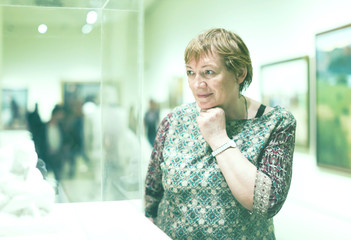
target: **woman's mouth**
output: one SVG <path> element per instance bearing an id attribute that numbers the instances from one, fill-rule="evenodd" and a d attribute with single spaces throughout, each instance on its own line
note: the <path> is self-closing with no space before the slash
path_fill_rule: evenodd
<path id="1" fill-rule="evenodd" d="M 197 97 L 200 99 L 202 99 L 210 97 L 212 94 L 213 93 L 208 93 L 210 94 L 197 94 Z"/>

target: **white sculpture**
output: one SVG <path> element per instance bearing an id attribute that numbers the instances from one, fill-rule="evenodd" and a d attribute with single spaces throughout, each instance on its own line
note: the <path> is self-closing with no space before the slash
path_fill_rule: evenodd
<path id="1" fill-rule="evenodd" d="M 0 148 L 0 216 L 3 214 L 9 214 L 17 216 L 41 216 L 49 213 L 55 201 L 55 192 L 53 188 L 43 177 L 40 171 L 36 167 L 38 159 L 37 155 L 35 151 L 34 144 L 31 140 L 25 140 L 22 142 L 17 142 L 16 145 L 10 145 Z"/>

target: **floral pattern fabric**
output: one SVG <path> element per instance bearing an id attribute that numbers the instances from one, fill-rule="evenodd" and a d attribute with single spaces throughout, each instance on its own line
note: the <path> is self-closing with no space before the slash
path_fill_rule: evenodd
<path id="1" fill-rule="evenodd" d="M 215 158 L 211 155 L 212 150 L 200 133 L 196 120 L 199 113 L 195 103 L 179 106 L 164 118 L 159 127 L 152 152 L 145 183 L 145 215 L 155 219 L 155 224 L 173 239 L 275 239 L 273 222 L 272 218 L 281 208 L 287 196 L 290 185 L 292 173 L 292 163 L 295 139 L 296 122 L 292 114 L 283 108 L 277 106 L 270 112 L 258 118 L 245 120 L 238 120 L 230 121 L 226 124 L 228 136 L 234 139 L 239 149 L 250 162 L 257 166 L 257 171 L 254 194 L 253 212 L 249 212 L 234 198 L 218 165 Z"/>

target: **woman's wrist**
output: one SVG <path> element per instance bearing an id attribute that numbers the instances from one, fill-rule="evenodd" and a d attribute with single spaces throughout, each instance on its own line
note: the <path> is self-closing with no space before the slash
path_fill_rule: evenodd
<path id="1" fill-rule="evenodd" d="M 226 137 L 222 137 L 217 139 L 215 139 L 209 143 L 210 146 L 213 152 L 214 151 L 216 150 L 225 144 L 229 141 L 230 141 L 230 139 L 227 135 Z"/>

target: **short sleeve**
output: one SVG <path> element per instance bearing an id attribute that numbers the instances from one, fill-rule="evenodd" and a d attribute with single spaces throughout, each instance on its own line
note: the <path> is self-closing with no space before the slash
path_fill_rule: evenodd
<path id="1" fill-rule="evenodd" d="M 289 190 L 292 176 L 292 168 L 293 156 L 295 145 L 295 141 L 296 121 L 292 114 L 287 112 L 281 119 L 274 132 L 271 135 L 268 144 L 264 150 L 262 157 L 259 163 L 256 177 L 254 195 L 253 212 L 263 216 L 263 217 L 270 218 L 278 213 L 285 201 Z"/>
<path id="2" fill-rule="evenodd" d="M 160 166 L 163 161 L 163 150 L 165 139 L 167 135 L 169 127 L 171 114 L 168 114 L 162 121 L 159 126 L 155 139 L 152 153 L 151 154 L 151 158 L 149 163 L 145 181 L 145 194 L 144 198 L 145 204 L 145 214 L 147 217 L 151 217 L 155 218 L 157 215 L 158 206 L 162 198 L 164 190 L 162 186 L 162 175 L 161 166 Z"/>

